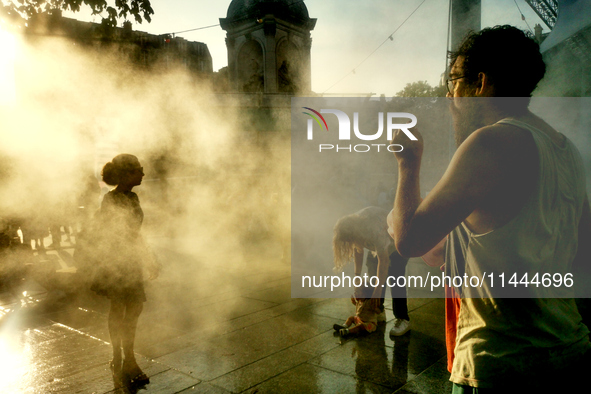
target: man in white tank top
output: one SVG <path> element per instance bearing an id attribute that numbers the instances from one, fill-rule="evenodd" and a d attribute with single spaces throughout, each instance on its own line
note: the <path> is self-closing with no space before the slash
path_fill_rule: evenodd
<path id="1" fill-rule="evenodd" d="M 399 130 L 392 143 L 403 145 L 404 150 L 396 154 L 399 174 L 398 188 L 389 230 L 401 255 L 407 257 L 423 256 L 449 234 L 445 256 L 447 275 L 472 276 L 492 275 L 497 282 L 474 288 L 466 287 L 447 289 L 446 310 L 446 327 L 449 369 L 454 393 L 485 392 L 506 393 L 539 389 L 569 392 L 570 384 L 580 388 L 580 374 L 589 370 L 591 354 L 588 329 L 582 322 L 574 301 L 573 287 L 537 286 L 522 287 L 509 293 L 500 291 L 499 276 L 504 273 L 506 283 L 515 272 L 520 280 L 525 273 L 531 279 L 537 272 L 539 281 L 544 273 L 557 274 L 563 279 L 572 273 L 573 265 L 591 258 L 591 215 L 586 194 L 582 161 L 578 152 L 569 140 L 528 110 L 529 97 L 546 70 L 537 43 L 518 29 L 508 26 L 498 26 L 468 36 L 458 50 L 450 55 L 452 67 L 448 80 L 449 98 L 458 149 L 442 178 L 423 201 L 420 197 L 419 174 L 423 147 L 421 138 L 412 142 Z"/>

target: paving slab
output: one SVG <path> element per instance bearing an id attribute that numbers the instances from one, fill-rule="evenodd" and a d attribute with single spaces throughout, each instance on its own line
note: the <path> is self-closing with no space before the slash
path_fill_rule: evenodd
<path id="1" fill-rule="evenodd" d="M 183 391 L 199 385 L 200 381 L 192 377 L 178 371 L 171 369 L 169 369 L 160 373 L 150 376 L 150 384 L 146 385 L 145 389 L 140 391 L 141 393 L 145 392 L 162 393 L 175 393 Z"/>
<path id="2" fill-rule="evenodd" d="M 276 353 L 220 377 L 211 381 L 211 384 L 218 386 L 233 392 L 241 392 L 273 377 L 283 372 L 303 363 L 312 357 L 310 354 L 299 352 L 292 347 Z"/>
<path id="3" fill-rule="evenodd" d="M 298 310 L 293 312 L 276 317 L 271 321 L 264 321 L 237 331 L 212 338 L 208 341 L 187 349 L 176 352 L 172 354 L 157 358 L 157 361 L 164 363 L 185 372 L 190 373 L 202 380 L 210 380 L 262 358 L 311 338 L 329 329 L 333 322 L 327 318 L 308 314 L 304 311 Z"/>
<path id="4" fill-rule="evenodd" d="M 226 394 L 231 393 L 226 390 L 209 384 L 204 382 L 201 383 L 186 389 L 178 392 L 184 394 Z"/>
<path id="5" fill-rule="evenodd" d="M 392 393 L 389 388 L 381 386 L 350 376 L 309 364 L 302 364 L 243 392 L 255 394 L 278 393 L 294 394 L 299 393 L 308 393 L 331 394 L 335 393 L 344 394 L 353 393 L 358 394 L 373 393 L 381 394 Z"/>
<path id="6" fill-rule="evenodd" d="M 302 352 L 308 353 L 314 356 L 322 354 L 327 352 L 341 345 L 341 340 L 339 337 L 335 337 L 333 330 L 329 330 L 319 335 L 299 343 L 293 346 L 293 349 Z"/>
<path id="7" fill-rule="evenodd" d="M 363 341 L 364 338 L 356 338 L 309 361 L 309 363 L 327 369 L 344 374 L 385 387 L 391 392 L 405 384 L 408 380 L 414 378 L 414 376 L 407 376 L 407 368 L 398 368 L 396 364 L 402 363 L 405 364 L 409 360 L 399 359 L 395 359 L 392 349 L 376 342 Z M 384 334 L 378 330 L 370 335 L 380 336 Z"/>
<path id="8" fill-rule="evenodd" d="M 148 301 L 140 318 L 136 339 L 136 358 L 152 382 L 139 392 L 173 393 L 432 393 L 449 392 L 448 375 L 445 368 L 444 300 L 428 298 L 409 298 L 408 303 L 412 326 L 411 332 L 401 337 L 390 337 L 388 333 L 393 324 L 390 298 L 385 299 L 387 322 L 380 325 L 378 331 L 366 336 L 343 338 L 334 335 L 333 324 L 342 322 L 355 312 L 349 299 L 291 298 L 289 265 L 263 261 L 228 272 L 218 265 L 208 266 L 202 257 L 188 256 L 179 251 L 158 251 L 168 259 L 169 272 L 164 271 L 160 281 L 147 284 Z M 119 386 L 113 379 L 108 365 L 111 355 L 107 325 L 109 301 L 90 292 L 68 293 L 51 290 L 30 282 L 31 292 L 16 299 L 10 294 L 0 293 L 0 348 L 3 371 L 0 375 L 0 393 L 107 393 L 128 394 L 135 391 Z M 200 277 L 200 272 L 207 272 L 208 282 Z"/>
<path id="9" fill-rule="evenodd" d="M 443 357 L 424 371 L 414 379 L 406 384 L 399 390 L 394 392 L 397 394 L 404 394 L 408 393 L 419 394 L 427 393 L 432 394 L 449 394 L 452 390 L 452 384 L 449 380 L 450 375 L 446 368 L 447 362 L 446 357 Z"/>

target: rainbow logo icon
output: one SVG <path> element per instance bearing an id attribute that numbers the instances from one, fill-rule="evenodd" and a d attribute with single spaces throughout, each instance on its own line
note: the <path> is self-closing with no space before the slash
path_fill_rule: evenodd
<path id="1" fill-rule="evenodd" d="M 328 127 L 326 122 L 323 116 L 317 111 L 311 108 L 307 107 L 301 107 L 308 110 L 314 113 L 315 115 L 312 114 L 307 112 L 302 112 L 307 115 L 308 115 L 314 119 L 319 125 L 322 130 L 322 125 L 320 122 L 321 119 L 324 124 L 325 128 L 328 132 Z"/>

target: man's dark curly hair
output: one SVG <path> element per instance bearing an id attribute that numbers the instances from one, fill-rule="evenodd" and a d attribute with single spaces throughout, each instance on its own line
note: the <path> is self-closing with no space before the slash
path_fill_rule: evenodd
<path id="1" fill-rule="evenodd" d="M 504 25 L 484 29 L 477 33 L 473 32 L 467 35 L 457 51 L 448 53 L 451 66 L 460 56 L 464 58 L 463 69 L 463 75 L 469 84 L 477 81 L 478 73 L 482 72 L 487 75 L 494 87 L 496 97 L 531 97 L 531 94 L 545 74 L 545 65 L 540 52 L 538 43 L 533 39 L 532 35 L 510 25 Z"/>

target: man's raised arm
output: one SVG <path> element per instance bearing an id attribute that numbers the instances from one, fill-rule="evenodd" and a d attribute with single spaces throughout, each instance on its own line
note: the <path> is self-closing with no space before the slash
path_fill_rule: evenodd
<path id="1" fill-rule="evenodd" d="M 519 176 L 516 166 L 520 159 L 520 147 L 534 143 L 510 126 L 495 125 L 480 129 L 471 134 L 459 147 L 443 177 L 426 197 L 421 202 L 419 177 L 423 146 L 421 137 L 418 141 L 411 141 L 400 132 L 396 132 L 393 143 L 404 145 L 404 150 L 395 154 L 398 162 L 398 185 L 393 211 L 393 236 L 397 249 L 402 256 L 409 257 L 422 256 L 430 250 L 459 224 L 467 218 L 498 190 L 505 190 L 509 193 L 510 186 Z"/>

